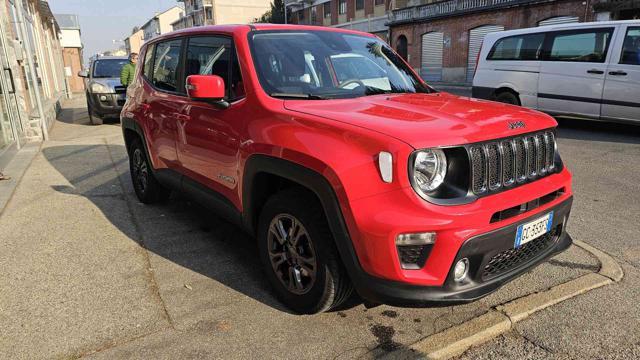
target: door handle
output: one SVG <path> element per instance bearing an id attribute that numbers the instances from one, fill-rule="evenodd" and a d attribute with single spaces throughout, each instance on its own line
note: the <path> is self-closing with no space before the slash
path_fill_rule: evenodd
<path id="1" fill-rule="evenodd" d="M 587 73 L 592 74 L 604 74 L 604 71 L 602 70 L 595 69 L 594 69 L 587 70 Z"/>
<path id="2" fill-rule="evenodd" d="M 626 72 L 622 71 L 611 71 L 607 74 L 611 75 L 622 76 L 626 76 L 627 74 Z"/>

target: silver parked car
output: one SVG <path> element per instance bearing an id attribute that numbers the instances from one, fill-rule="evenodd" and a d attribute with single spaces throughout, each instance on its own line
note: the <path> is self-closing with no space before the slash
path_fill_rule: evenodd
<path id="1" fill-rule="evenodd" d="M 640 20 L 598 22 L 556 25 L 491 33 L 485 36 L 473 82 L 473 96 L 515 104 L 543 111 L 553 115 L 586 119 L 640 123 Z"/>
<path id="2" fill-rule="evenodd" d="M 99 57 L 91 62 L 89 70 L 79 72 L 78 76 L 85 78 L 85 84 L 88 113 L 92 124 L 97 125 L 102 124 L 104 117 L 113 117 L 118 118 L 126 100 L 126 88 L 121 84 L 120 75 L 123 66 L 129 62 L 128 57 L 103 56 L 105 57 Z"/>

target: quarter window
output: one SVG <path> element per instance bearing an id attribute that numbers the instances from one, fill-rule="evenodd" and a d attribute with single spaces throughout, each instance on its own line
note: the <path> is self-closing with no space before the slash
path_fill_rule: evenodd
<path id="1" fill-rule="evenodd" d="M 244 96 L 244 90 L 242 86 L 242 80 L 238 63 L 233 48 L 231 39 L 224 37 L 194 37 L 189 40 L 185 65 L 185 78 L 190 75 L 215 75 L 219 76 L 224 80 L 226 87 L 226 99 L 233 99 Z"/>
<path id="2" fill-rule="evenodd" d="M 171 41 L 163 42 L 156 45 L 153 76 L 152 78 L 152 82 L 155 87 L 162 90 L 173 92 L 178 92 L 179 90 L 178 80 L 179 76 L 178 72 L 180 61 L 180 57 L 182 42 L 182 40 L 173 40 Z"/>
<path id="3" fill-rule="evenodd" d="M 515 36 L 505 38 L 498 40 L 491 50 L 488 56 L 488 60 L 539 60 L 545 36 L 542 32 L 539 34 L 535 34 Z"/>
<path id="4" fill-rule="evenodd" d="M 640 65 L 640 27 L 633 27 L 628 29 L 623 45 L 620 63 L 622 64 L 635 65 Z"/>
<path id="5" fill-rule="evenodd" d="M 610 27 L 606 29 L 600 29 L 588 30 L 576 32 L 577 31 L 560 32 L 553 35 L 549 57 L 550 61 L 587 62 L 603 63 L 605 61 L 610 40 L 613 31 Z"/>
<path id="6" fill-rule="evenodd" d="M 148 79 L 152 79 L 153 69 L 153 62 L 154 48 L 155 48 L 154 44 L 152 44 L 147 47 L 145 54 L 144 63 L 144 76 Z"/>

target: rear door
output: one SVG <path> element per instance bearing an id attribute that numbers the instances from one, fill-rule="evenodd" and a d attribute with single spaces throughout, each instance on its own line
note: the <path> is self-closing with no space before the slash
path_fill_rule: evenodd
<path id="1" fill-rule="evenodd" d="M 608 58 L 611 54 L 610 47 L 615 29 L 614 25 L 594 28 L 556 31 L 549 34 L 545 41 L 545 51 L 544 60 L 541 64 L 538 89 L 538 106 L 540 110 L 556 114 L 574 115 L 592 118 L 598 118 L 600 114 L 600 103 L 603 91 Z"/>
<path id="2" fill-rule="evenodd" d="M 607 69 L 605 84 L 602 102 L 602 118 L 605 119 L 635 121 L 640 122 L 640 26 L 623 25 L 621 28 L 620 34 L 625 36 L 619 36 L 616 41 L 616 45 L 613 49 L 612 59 Z"/>

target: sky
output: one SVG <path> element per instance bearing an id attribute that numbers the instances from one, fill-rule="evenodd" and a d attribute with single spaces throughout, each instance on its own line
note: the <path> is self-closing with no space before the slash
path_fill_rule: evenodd
<path id="1" fill-rule="evenodd" d="M 54 14 L 74 14 L 79 16 L 82 40 L 84 45 L 84 55 L 85 61 L 94 54 L 123 46 L 122 40 L 130 35 L 134 26 L 141 26 L 157 12 L 163 11 L 177 4 L 177 0 L 48 0 L 49 4 Z M 114 44 L 113 40 L 120 40 Z"/>

